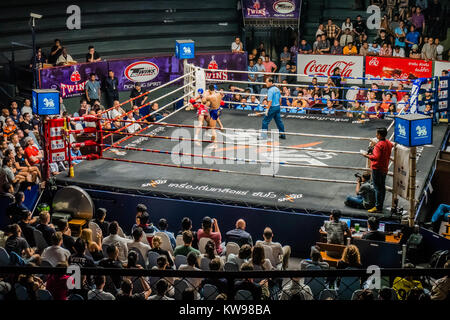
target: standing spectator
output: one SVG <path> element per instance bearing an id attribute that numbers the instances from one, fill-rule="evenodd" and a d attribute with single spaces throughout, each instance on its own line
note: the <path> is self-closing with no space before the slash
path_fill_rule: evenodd
<path id="1" fill-rule="evenodd" d="M 410 31 L 407 33 L 405 41 L 407 45 L 406 47 L 410 50 L 412 49 L 412 47 L 414 44 L 419 45 L 421 41 L 421 37 L 419 32 L 415 29 L 414 25 L 411 25 L 410 27 Z"/>
<path id="2" fill-rule="evenodd" d="M 398 4 L 397 2 L 399 13 L 399 17 L 400 21 L 405 20 L 406 20 L 407 16 L 409 1 L 410 0 L 398 0 Z M 392 28 L 391 30 L 393 30 Z"/>
<path id="3" fill-rule="evenodd" d="M 108 76 L 105 80 L 104 85 L 105 94 L 107 107 L 109 108 L 113 106 L 114 99 L 115 100 L 119 100 L 118 82 L 117 78 L 112 70 L 108 70 Z"/>
<path id="4" fill-rule="evenodd" d="M 231 44 L 231 49 L 233 53 L 244 53 L 243 46 L 242 42 L 241 42 L 239 37 L 235 37 L 235 41 Z"/>
<path id="5" fill-rule="evenodd" d="M 346 30 L 345 28 L 345 32 L 340 38 L 340 43 L 341 47 L 345 47 L 348 43 L 353 42 L 353 37 L 349 28 L 347 28 Z"/>
<path id="6" fill-rule="evenodd" d="M 359 36 L 367 33 L 367 29 L 366 22 L 362 20 L 362 19 L 361 15 L 358 15 L 355 22 L 353 24 L 353 30 L 357 37 L 358 36 Z"/>
<path id="7" fill-rule="evenodd" d="M 405 48 L 405 41 L 407 30 L 405 26 L 403 21 L 400 21 L 399 23 L 399 27 L 397 27 L 394 31 L 395 37 L 395 41 L 394 45 L 403 48 Z"/>
<path id="8" fill-rule="evenodd" d="M 316 38 L 318 37 L 316 36 L 320 36 L 324 34 L 325 34 L 325 28 L 323 23 L 320 23 L 317 30 L 315 34 Z"/>
<path id="9" fill-rule="evenodd" d="M 420 7 L 417 7 L 415 13 L 412 14 L 411 20 L 412 24 L 416 29 L 419 33 L 423 33 L 423 32 L 425 29 L 426 24 L 425 23 L 425 18 Z"/>
<path id="10" fill-rule="evenodd" d="M 382 213 L 385 195 L 386 186 L 385 188 L 385 182 L 389 164 L 391 152 L 393 145 L 390 141 L 386 139 L 387 133 L 387 128 L 378 128 L 376 136 L 377 136 L 378 142 L 375 143 L 372 154 L 364 153 L 362 155 L 367 158 L 371 161 L 372 176 L 372 180 L 375 191 L 376 197 L 376 204 L 373 208 L 368 210 L 369 213 Z"/>
<path id="11" fill-rule="evenodd" d="M 328 19 L 326 27 L 325 26 L 326 32 L 327 40 L 332 41 L 336 39 L 339 39 L 339 36 L 341 32 L 341 30 L 337 25 L 333 24 L 333 23 L 332 19 Z"/>
<path id="12" fill-rule="evenodd" d="M 331 48 L 330 53 L 334 55 L 339 55 L 343 54 L 343 46 L 339 44 L 339 42 L 338 40 L 334 40 L 333 46 Z"/>
<path id="13" fill-rule="evenodd" d="M 297 72 L 296 65 L 294 64 L 292 64 L 288 70 L 288 74 L 291 74 L 287 76 L 287 80 L 288 84 L 296 84 L 297 82 Z"/>
<path id="14" fill-rule="evenodd" d="M 264 76 L 263 72 L 265 72 L 265 69 L 262 58 L 258 58 L 257 63 L 258 64 L 255 64 L 256 69 L 255 67 L 256 72 L 261 72 L 257 74 L 256 75 L 256 82 L 260 82 L 260 83 L 264 82 Z M 261 93 L 262 84 L 258 84 L 257 87 L 257 92 L 260 93 Z"/>
<path id="15" fill-rule="evenodd" d="M 390 19 L 388 20 L 392 20 L 395 10 L 397 0 L 387 0 L 386 3 L 386 7 L 387 17 Z"/>
<path id="16" fill-rule="evenodd" d="M 288 47 L 286 46 L 283 47 L 283 51 L 280 55 L 280 67 L 282 66 L 286 66 L 290 61 L 291 60 L 291 56 L 288 50 Z"/>
<path id="17" fill-rule="evenodd" d="M 349 17 L 348 16 L 342 24 L 341 30 L 344 30 L 349 29 L 352 34 L 353 32 L 353 23 L 351 22 L 351 18 Z"/>
<path id="18" fill-rule="evenodd" d="M 165 233 L 168 237 L 170 241 L 172 248 L 175 248 L 176 246 L 176 242 L 175 238 L 174 233 L 167 230 L 168 228 L 168 223 L 166 219 L 165 218 L 161 218 L 159 221 L 158 225 L 160 232 L 161 232 Z"/>
<path id="19" fill-rule="evenodd" d="M 394 50 L 392 54 L 393 57 L 403 57 L 404 59 L 405 55 L 405 50 L 402 48 L 398 46 L 396 46 L 395 45 Z"/>
<path id="20" fill-rule="evenodd" d="M 301 42 L 300 46 L 298 50 L 298 53 L 304 54 L 308 54 L 312 53 L 312 49 L 310 43 L 309 45 L 305 39 L 302 39 Z"/>
<path id="21" fill-rule="evenodd" d="M 244 245 L 244 244 L 248 244 L 253 247 L 253 243 L 251 235 L 247 232 L 245 231 L 246 227 L 246 223 L 244 219 L 239 219 L 236 223 L 236 228 L 227 232 L 226 235 L 226 243 L 231 242 L 237 243 L 240 247 Z"/>
<path id="22" fill-rule="evenodd" d="M 256 82 L 257 80 L 257 75 L 254 73 L 251 72 L 257 72 L 258 69 L 257 68 L 255 65 L 254 60 L 249 60 L 248 71 L 249 72 L 248 77 L 248 81 L 251 82 Z M 249 88 L 251 89 L 252 93 L 259 93 L 258 89 L 259 89 L 258 85 L 254 84 L 249 84 Z"/>
<path id="23" fill-rule="evenodd" d="M 68 52 L 67 48 L 65 47 L 64 47 L 56 62 L 56 65 L 61 66 L 72 64 L 76 64 L 76 62 Z"/>
<path id="24" fill-rule="evenodd" d="M 62 248 L 63 239 L 61 232 L 54 232 L 51 237 L 51 246 L 44 249 L 42 254 L 41 259 L 50 262 L 54 266 L 61 262 L 67 262 L 71 254 L 67 249 Z"/>
<path id="25" fill-rule="evenodd" d="M 432 60 L 436 60 L 437 53 L 436 49 L 436 45 L 434 43 L 434 39 L 431 37 L 429 37 L 427 43 L 425 43 L 422 49 L 422 59 L 426 60 L 427 61 Z"/>
<path id="26" fill-rule="evenodd" d="M 30 99 L 25 99 L 24 102 L 24 104 L 22 108 L 21 107 L 21 112 L 20 112 L 23 116 L 26 113 L 32 114 L 32 110 L 31 101 Z"/>
<path id="27" fill-rule="evenodd" d="M 135 106 L 139 107 L 139 114 L 140 112 L 141 117 L 146 117 L 149 113 L 149 106 L 148 106 L 141 108 L 140 107 L 143 106 L 146 102 L 148 98 L 148 94 L 143 94 L 146 92 L 142 87 L 140 83 L 136 82 L 135 86 L 131 92 L 130 97 L 132 99 L 133 99 L 130 103 L 132 108 Z"/>
<path id="28" fill-rule="evenodd" d="M 48 63 L 55 65 L 59 57 L 62 53 L 62 50 L 63 48 L 61 44 L 61 40 L 57 39 L 54 40 L 54 44 L 52 47 L 50 51 L 50 55 L 48 59 Z"/>
<path id="29" fill-rule="evenodd" d="M 351 232 L 346 222 L 340 220 L 341 214 L 341 210 L 332 210 L 329 221 L 325 221 L 322 230 L 326 233 L 327 237 L 327 243 L 335 244 L 339 244 L 343 245 L 345 242 L 344 240 L 345 236 L 351 238 Z"/>
<path id="30" fill-rule="evenodd" d="M 88 48 L 88 52 L 86 55 L 86 62 L 96 62 L 101 61 L 100 55 L 98 53 L 95 49 L 94 46 L 90 45 Z"/>
<path id="31" fill-rule="evenodd" d="M 443 60 L 443 56 L 444 48 L 440 43 L 439 38 L 435 38 L 434 41 L 434 43 L 436 47 L 436 51 L 437 57 L 436 55 L 436 60 Z"/>
<path id="32" fill-rule="evenodd" d="M 96 79 L 96 74 L 91 72 L 90 77 L 85 86 L 85 90 L 86 98 L 90 105 L 93 105 L 96 101 L 100 101 L 101 97 L 100 83 Z"/>
<path id="33" fill-rule="evenodd" d="M 202 227 L 197 231 L 197 235 L 198 239 L 199 240 L 204 237 L 209 238 L 215 242 L 217 252 L 219 255 L 222 253 L 221 240 L 222 239 L 220 230 L 219 228 L 217 219 L 211 219 L 211 218 L 207 216 L 203 218 Z"/>
<path id="34" fill-rule="evenodd" d="M 273 257 L 266 257 L 272 262 L 274 267 L 278 266 L 282 267 L 285 271 L 288 267 L 289 259 L 291 253 L 291 249 L 289 245 L 283 246 L 277 242 L 272 241 L 274 235 L 271 228 L 267 227 L 264 230 L 263 236 L 264 240 L 262 241 L 257 241 L 255 245 L 267 246 L 272 249 Z"/>
<path id="35" fill-rule="evenodd" d="M 299 53 L 299 49 L 298 42 L 299 41 L 295 40 L 293 46 L 290 47 L 289 51 L 291 55 L 291 58 L 292 62 L 296 64 L 297 60 L 297 54 Z"/>
<path id="36" fill-rule="evenodd" d="M 345 55 L 356 55 L 358 54 L 357 49 L 353 44 L 352 42 L 349 42 L 345 48 L 344 46 L 343 53 Z"/>
<path id="37" fill-rule="evenodd" d="M 270 73 L 274 73 L 277 71 L 277 67 L 275 63 L 272 61 L 271 61 L 269 56 L 267 56 L 266 55 L 265 60 L 263 63 L 264 69 L 265 67 L 265 72 Z M 265 78 L 271 77 L 271 75 L 265 75 L 264 74 Z"/>
<path id="38" fill-rule="evenodd" d="M 124 263 L 127 261 L 128 253 L 128 243 L 132 241 L 121 237 L 118 235 L 119 227 L 118 222 L 114 221 L 110 224 L 109 229 L 109 236 L 104 238 L 103 241 L 103 245 L 113 245 L 117 247 L 119 251 L 119 253 L 118 257 L 120 261 Z"/>

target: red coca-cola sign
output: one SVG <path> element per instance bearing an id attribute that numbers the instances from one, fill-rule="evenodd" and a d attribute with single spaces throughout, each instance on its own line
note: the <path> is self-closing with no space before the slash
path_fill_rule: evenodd
<path id="1" fill-rule="evenodd" d="M 341 70 L 341 75 L 345 77 L 352 76 L 352 67 L 356 64 L 352 62 L 340 61 L 336 61 L 330 64 L 325 64 L 327 63 L 322 64 L 315 60 L 311 60 L 305 67 L 303 72 L 306 74 L 322 75 L 327 76 L 332 76 L 335 69 L 338 68 Z"/>

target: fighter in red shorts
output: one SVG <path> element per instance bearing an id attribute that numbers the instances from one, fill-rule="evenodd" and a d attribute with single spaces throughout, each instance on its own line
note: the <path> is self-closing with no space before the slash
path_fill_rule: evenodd
<path id="1" fill-rule="evenodd" d="M 208 124 L 209 126 L 210 116 L 209 111 L 207 107 L 201 102 L 203 92 L 202 88 L 198 90 L 199 96 L 193 98 L 189 101 L 197 111 L 197 117 L 198 122 L 196 125 L 194 139 L 198 139 L 199 137 L 200 130 L 204 123 L 205 121 L 207 126 Z M 195 144 L 197 145 L 201 145 L 200 142 L 196 141 Z M 199 100 L 198 102 L 196 101 Z"/>

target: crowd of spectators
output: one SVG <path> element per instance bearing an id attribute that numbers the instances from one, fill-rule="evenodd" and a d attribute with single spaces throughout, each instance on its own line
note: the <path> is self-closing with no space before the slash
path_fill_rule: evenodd
<path id="1" fill-rule="evenodd" d="M 290 247 L 274 241 L 275 235 L 269 226 L 263 230 L 261 240 L 254 242 L 251 235 L 247 232 L 245 219 L 238 219 L 235 228 L 224 233 L 220 232 L 218 220 L 207 217 L 203 218 L 200 228 L 194 232 L 192 221 L 186 217 L 181 220 L 181 229 L 176 233 L 172 231 L 166 219 L 160 219 L 156 225 L 152 223 L 146 206 L 140 203 L 136 209 L 136 222 L 131 230 L 130 236 L 126 236 L 117 221 L 108 222 L 107 211 L 98 207 L 88 229 L 84 227 L 78 237 L 73 236 L 66 220 L 59 220 L 52 224 L 48 211 L 41 211 L 37 219 L 19 210 L 11 211 L 11 223 L 5 230 L 1 242 L 0 250 L 5 250 L 16 265 L 65 267 L 75 264 L 83 268 L 100 268 L 208 271 L 288 270 L 291 252 Z M 242 290 L 249 292 L 254 300 L 280 299 L 285 300 L 312 300 L 317 297 L 311 288 L 302 278 L 282 279 L 256 279 L 252 278 L 238 279 L 231 284 L 225 279 L 193 277 L 188 278 L 124 276 L 115 275 L 83 276 L 81 288 L 69 289 L 65 284 L 69 275 L 16 275 L 14 279 L 0 278 L 2 298 L 27 295 L 28 299 L 36 299 L 46 292 L 56 300 L 82 299 L 87 300 L 152 300 L 199 299 L 209 293 L 212 285 L 215 289 L 216 299 L 227 299 L 227 295 L 235 295 Z M 435 286 L 422 283 L 420 278 L 406 277 L 396 277 L 391 288 L 385 288 L 379 291 L 380 299 L 391 300 L 395 298 L 401 300 L 424 299 L 445 299 L 448 294 L 449 281 L 447 277 L 437 280 Z M 343 244 L 345 236 L 352 237 L 347 224 L 339 220 L 340 216 L 337 210 L 324 225 L 329 243 Z M 348 244 L 339 259 L 336 269 L 362 269 L 361 256 L 357 246 Z M 319 248 L 313 245 L 310 257 L 300 261 L 300 270 L 320 269 L 325 270 L 331 269 L 330 265 L 323 261 Z M 382 241 L 375 217 L 368 221 L 369 228 L 362 238 Z M 375 300 L 375 292 L 369 289 L 365 278 L 361 280 L 357 299 Z M 328 278 L 326 287 L 338 287 L 342 279 Z M 48 244 L 37 249 L 39 240 Z M 36 239 L 36 231 L 42 235 L 42 240 Z M 23 292 L 18 292 L 18 285 L 24 287 Z M 409 264 L 404 267 L 415 267 Z M 450 267 L 447 261 L 446 268 Z"/>

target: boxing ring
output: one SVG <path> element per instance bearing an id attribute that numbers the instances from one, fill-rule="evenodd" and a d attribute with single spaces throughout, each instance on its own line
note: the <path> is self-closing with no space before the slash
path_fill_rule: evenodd
<path id="1" fill-rule="evenodd" d="M 76 185 L 85 188 L 124 193 L 225 204 L 311 213 L 326 213 L 334 209 L 340 209 L 347 216 L 368 217 L 367 210 L 355 209 L 343 205 L 347 196 L 355 194 L 356 179 L 353 174 L 368 170 L 368 162 L 359 152 L 367 149 L 378 127 L 389 128 L 388 139 L 393 136 L 392 119 L 356 122 L 349 118 L 339 118 L 321 117 L 310 119 L 299 113 L 286 111 L 282 116 L 286 129 L 287 140 L 278 139 L 278 131 L 269 131 L 269 139 L 265 141 L 258 140 L 262 118 L 258 110 L 224 109 L 220 117 L 224 126 L 224 130 L 217 130 L 217 140 L 213 143 L 207 126 L 203 123 L 200 137 L 194 137 L 196 113 L 190 111 L 189 97 L 196 95 L 200 80 L 196 79 L 196 66 L 185 65 L 185 75 L 147 93 L 157 94 L 160 87 L 175 85 L 175 90 L 151 100 L 141 107 L 169 99 L 161 108 L 138 120 L 130 120 L 125 116 L 112 118 L 105 116 L 110 109 L 96 116 L 83 117 L 69 120 L 95 123 L 92 129 L 83 131 L 96 136 L 86 142 L 66 143 L 80 147 L 89 146 L 97 149 L 91 154 L 69 159 L 69 161 L 86 160 L 74 166 L 73 172 L 64 172 L 56 176 L 57 185 Z M 418 148 L 416 185 L 417 197 L 423 188 L 436 155 L 446 133 L 447 126 L 439 125 L 434 127 L 433 144 Z M 147 117 L 171 108 L 178 101 L 183 101 L 183 106 L 174 109 L 156 122 L 149 122 Z M 387 192 L 383 217 L 390 218 L 391 194 Z M 388 191 L 392 191 L 393 166 L 391 166 L 387 179 Z M 103 130 L 106 122 L 120 123 L 120 127 L 110 130 Z M 400 198 L 398 206 L 406 208 L 409 202 Z M 212 81 L 206 77 L 205 82 L 220 85 L 220 81 Z M 127 128 L 136 125 L 140 126 L 132 132 Z M 75 134 L 77 130 L 67 130 L 67 134 Z M 119 104 L 125 106 L 131 99 Z"/>

